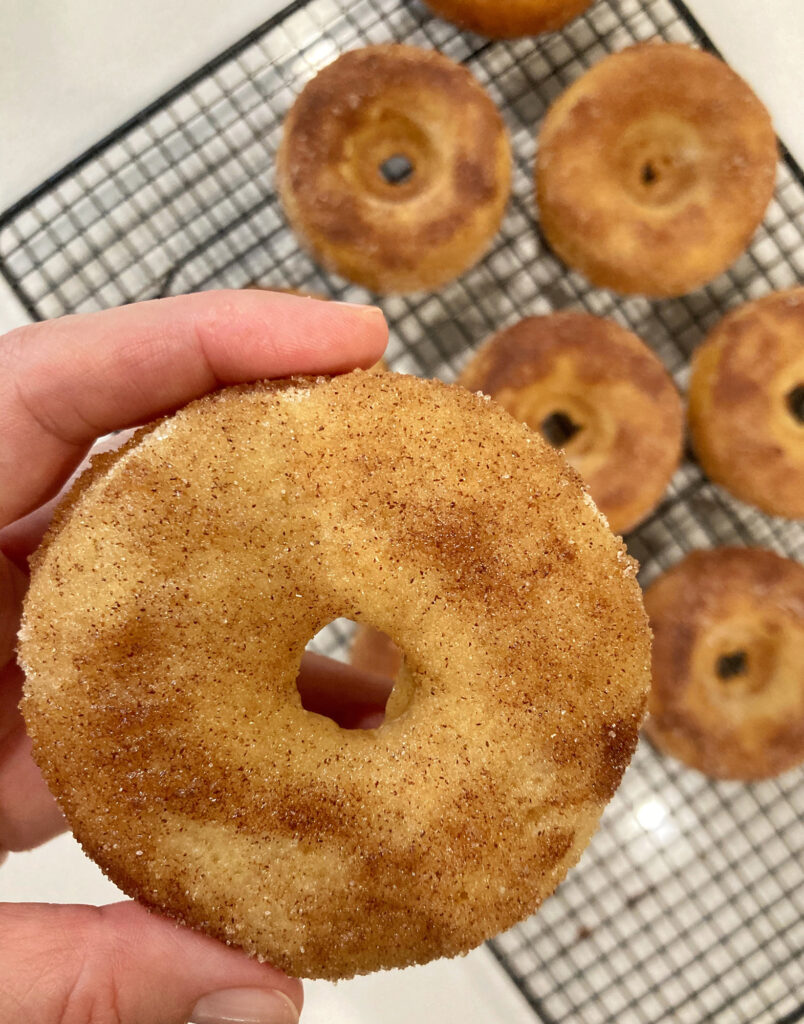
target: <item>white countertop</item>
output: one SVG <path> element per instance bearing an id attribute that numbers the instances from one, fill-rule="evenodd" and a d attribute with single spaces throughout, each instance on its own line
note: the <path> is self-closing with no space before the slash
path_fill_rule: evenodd
<path id="1" fill-rule="evenodd" d="M 0 38 L 0 135 L 3 157 L 0 167 L 0 211 L 161 93 L 283 6 L 278 0 L 241 0 L 235 5 L 213 0 L 141 0 L 134 6 L 118 0 L 5 0 Z M 381 1019 L 387 1024 L 417 1019 L 420 1024 L 460 1021 L 464 1024 L 487 1024 L 496 1020 L 522 1024 L 535 1019 L 487 951 L 481 950 L 464 959 L 332 985 L 318 982 L 308 987 L 307 1024 L 360 1024 Z M 752 85 L 770 109 L 779 134 L 800 163 L 804 164 L 804 95 L 804 2 L 797 0 L 688 0 L 688 5 L 725 56 Z M 70 836 L 64 836 L 31 853 L 12 856 L 0 872 L 0 899 L 101 903 L 119 898 L 119 892 L 84 856 Z M 0 332 L 23 322 L 27 316 L 0 282 Z"/>

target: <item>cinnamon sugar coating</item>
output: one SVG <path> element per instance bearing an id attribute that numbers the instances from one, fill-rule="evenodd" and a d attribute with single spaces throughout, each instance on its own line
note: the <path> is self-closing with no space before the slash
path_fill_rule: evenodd
<path id="1" fill-rule="evenodd" d="M 779 775 L 804 761 L 804 566 L 764 549 L 726 548 L 694 552 L 647 588 L 645 602 L 654 632 L 653 675 L 646 732 L 660 750 L 715 778 L 753 780 Z"/>
<path id="2" fill-rule="evenodd" d="M 510 191 L 511 153 L 506 128 L 494 103 L 468 70 L 436 51 L 395 44 L 382 44 L 344 53 L 306 85 L 287 116 L 277 160 L 277 187 L 289 222 L 324 266 L 374 291 L 403 293 L 436 288 L 458 276 L 481 258 L 499 227 Z M 389 182 L 382 170 L 394 157 L 408 160 L 409 176 Z"/>
<path id="3" fill-rule="evenodd" d="M 639 337 L 614 322 L 585 313 L 565 312 L 523 319 L 496 334 L 483 345 L 463 371 L 458 382 L 473 391 L 481 391 L 498 401 L 515 417 L 548 437 L 550 424 L 557 415 L 565 418 L 565 437 L 553 439 L 586 482 L 595 501 L 615 532 L 625 532 L 636 526 L 659 502 L 681 459 L 684 421 L 681 399 L 664 365 Z"/>
<path id="4" fill-rule="evenodd" d="M 539 134 L 536 179 L 540 224 L 553 250 L 563 261 L 585 274 L 592 283 L 621 292 L 660 297 L 682 295 L 701 286 L 725 270 L 745 250 L 772 197 L 778 149 L 768 112 L 743 79 L 716 57 L 685 45 L 653 42 L 634 46 L 605 58 L 580 77 L 550 107 Z"/>
<path id="5" fill-rule="evenodd" d="M 689 393 L 689 423 L 695 450 L 706 473 L 733 494 L 772 515 L 804 520 L 804 287 L 770 294 L 736 309 L 717 324 L 694 355 Z"/>
<path id="6" fill-rule="evenodd" d="M 649 683 L 650 637 L 632 562 L 560 455 L 493 403 L 458 388 L 402 375 L 356 372 L 344 376 L 263 383 L 219 391 L 140 431 L 120 452 L 96 459 L 66 500 L 34 562 L 18 652 L 28 673 L 23 708 L 37 760 L 85 850 L 125 892 L 193 927 L 239 946 L 298 976 L 336 978 L 462 953 L 534 911 L 578 859 L 634 751 Z M 305 645 L 327 622 L 342 616 L 380 628 L 396 641 L 406 660 L 379 729 L 349 731 L 302 709 L 295 679 Z"/>

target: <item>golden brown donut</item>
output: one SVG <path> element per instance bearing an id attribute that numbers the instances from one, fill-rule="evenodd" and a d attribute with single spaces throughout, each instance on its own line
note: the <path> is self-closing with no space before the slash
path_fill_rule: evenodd
<path id="1" fill-rule="evenodd" d="M 753 780 L 777 775 L 804 761 L 804 566 L 761 549 L 722 548 L 692 553 L 648 588 L 644 598 L 654 632 L 653 679 L 645 731 L 660 750 L 715 778 Z"/>
<path id="2" fill-rule="evenodd" d="M 492 0 L 424 0 L 439 15 L 461 27 L 492 38 L 511 38 L 553 31 L 563 26 L 590 6 L 592 0 L 503 0 L 499 2 Z"/>
<path id="3" fill-rule="evenodd" d="M 577 860 L 633 752 L 649 683 L 649 633 L 632 562 L 560 455 L 499 408 L 459 388 L 402 375 L 355 373 L 346 376 L 265 383 L 220 391 L 141 431 L 121 452 L 97 461 L 67 500 L 34 564 L 18 651 L 28 674 L 23 708 L 37 760 L 84 848 L 126 892 L 192 926 L 247 949 L 298 976 L 335 978 L 461 953 L 533 911 Z M 303 710 L 295 680 L 305 645 L 326 623 L 343 616 L 381 628 L 404 650 L 406 666 L 389 701 L 386 722 L 375 730 L 348 730 Z"/>
<path id="4" fill-rule="evenodd" d="M 437 52 L 388 43 L 346 53 L 322 71 L 305 87 L 286 118 L 277 163 L 277 187 L 291 226 L 326 267 L 376 292 L 406 292 L 438 288 L 479 261 L 498 229 L 510 191 L 511 155 L 507 133 L 497 108 L 469 71 Z M 412 170 L 407 177 L 394 183 L 386 179 L 383 170 L 394 157 L 407 159 Z"/>
<path id="5" fill-rule="evenodd" d="M 638 524 L 659 502 L 680 461 L 683 438 L 683 410 L 679 395 L 664 365 L 636 335 L 611 321 L 584 313 L 566 312 L 523 319 L 492 337 L 475 355 L 458 380 L 464 387 L 487 394 L 562 451 L 585 480 L 594 499 L 615 532 L 626 532 Z"/>
<path id="6" fill-rule="evenodd" d="M 689 423 L 695 450 L 706 473 L 733 494 L 768 513 L 791 518 L 804 518 L 804 286 L 771 294 L 732 311 L 712 331 L 694 355 L 689 393 Z"/>
<path id="7" fill-rule="evenodd" d="M 695 289 L 721 273 L 742 253 L 760 222 L 773 193 L 777 153 L 775 137 L 768 112 L 746 83 L 720 59 L 683 44 L 647 43 L 608 56 L 577 80 L 549 109 L 540 131 L 536 173 L 537 197 L 543 232 L 556 254 L 599 286 L 657 297 L 680 295 Z"/>

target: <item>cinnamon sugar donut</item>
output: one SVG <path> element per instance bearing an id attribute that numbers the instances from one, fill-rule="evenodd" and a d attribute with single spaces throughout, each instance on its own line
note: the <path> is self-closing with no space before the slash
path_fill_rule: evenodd
<path id="1" fill-rule="evenodd" d="M 511 38 L 553 31 L 563 26 L 590 6 L 592 0 L 505 0 L 498 2 L 491 0 L 424 0 L 439 15 L 461 27 L 492 38 Z"/>
<path id="2" fill-rule="evenodd" d="M 683 435 L 683 410 L 679 395 L 663 364 L 637 336 L 614 322 L 584 313 L 566 312 L 526 318 L 490 338 L 467 366 L 458 380 L 464 387 L 487 394 L 562 451 L 585 480 L 594 499 L 616 533 L 630 530 L 658 504 L 681 458 Z"/>
<path id="3" fill-rule="evenodd" d="M 461 953 L 533 911 L 579 857 L 634 750 L 649 680 L 649 633 L 633 564 L 559 454 L 497 407 L 461 389 L 398 374 L 356 373 L 224 389 L 139 432 L 120 452 L 95 461 L 60 512 L 34 564 L 18 652 L 28 674 L 23 708 L 37 760 L 84 848 L 126 893 L 300 976 L 335 978 Z M 305 644 L 323 625 L 342 615 L 387 631 L 405 654 L 405 666 L 377 730 L 348 730 L 302 709 L 295 681 Z"/>
<path id="4" fill-rule="evenodd" d="M 804 519 L 804 286 L 786 291 L 774 293 L 740 307 L 726 316 L 711 332 L 693 358 L 689 397 L 689 421 L 694 447 L 706 474 L 733 494 L 770 514 Z"/>
<path id="5" fill-rule="evenodd" d="M 469 71 L 437 52 L 401 45 L 376 45 L 346 53 L 322 71 L 304 88 L 286 119 L 277 164 L 277 187 L 291 226 L 326 267 L 376 292 L 406 292 L 437 288 L 461 274 L 481 258 L 500 224 L 511 186 L 511 154 L 507 133 L 497 108 Z"/>
<path id="6" fill-rule="evenodd" d="M 574 83 L 550 108 L 540 131 L 536 178 L 541 225 L 549 244 L 561 259 L 584 273 L 594 284 L 623 292 L 660 297 L 680 295 L 697 288 L 721 273 L 742 253 L 761 220 L 773 193 L 777 154 L 776 141 L 768 112 L 746 83 L 719 59 L 684 44 L 641 44 L 605 58 Z"/>
<path id="7" fill-rule="evenodd" d="M 735 548 L 695 551 L 646 590 L 645 601 L 654 632 L 653 677 L 646 732 L 659 749 L 712 777 L 749 780 L 775 776 L 804 761 L 804 566 L 766 550 Z"/>

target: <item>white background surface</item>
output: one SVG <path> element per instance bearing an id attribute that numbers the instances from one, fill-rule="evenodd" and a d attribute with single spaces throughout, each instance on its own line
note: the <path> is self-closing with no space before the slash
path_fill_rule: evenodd
<path id="1" fill-rule="evenodd" d="M 282 5 L 274 0 L 239 0 L 233 5 L 214 0 L 76 0 L 3 0 L 0 40 L 0 210 L 4 208 L 169 87 L 266 18 Z M 523 1024 L 534 1019 L 485 949 L 463 960 L 442 962 L 408 972 L 394 972 L 333 986 L 321 982 L 307 987 L 306 1024 L 360 1024 L 381 1020 L 386 1024 L 397 1022 L 487 1024 L 496 1021 Z M 772 111 L 777 130 L 800 163 L 804 164 L 804 0 L 688 0 L 689 6 L 733 66 L 745 76 Z M 12 856 L 0 872 L 0 899 L 102 903 L 121 895 L 81 853 L 74 841 L 65 835 L 34 852 Z M 25 321 L 26 315 L 0 281 L 0 332 Z"/>

